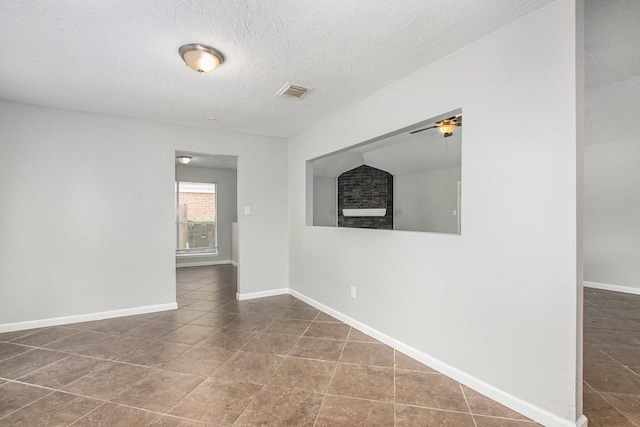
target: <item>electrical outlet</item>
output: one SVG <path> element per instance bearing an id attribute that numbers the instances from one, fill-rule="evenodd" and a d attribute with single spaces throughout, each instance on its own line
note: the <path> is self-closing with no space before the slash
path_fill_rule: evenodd
<path id="1" fill-rule="evenodd" d="M 351 286 L 350 290 L 350 294 L 351 298 L 355 299 L 356 297 L 356 288 L 355 286 Z"/>

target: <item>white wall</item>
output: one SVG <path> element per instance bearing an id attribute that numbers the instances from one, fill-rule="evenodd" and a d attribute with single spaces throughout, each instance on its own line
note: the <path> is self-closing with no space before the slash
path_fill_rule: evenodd
<path id="1" fill-rule="evenodd" d="M 374 95 L 289 140 L 290 255 L 290 287 L 298 293 L 380 334 L 450 375 L 548 426 L 573 425 L 581 414 L 581 371 L 578 367 L 581 287 L 579 241 L 577 181 L 580 172 L 578 135 L 580 82 L 575 72 L 580 63 L 577 32 L 576 4 L 571 0 L 558 0 L 380 91 Z M 465 117 L 462 177 L 464 222 L 462 236 L 443 234 L 306 226 L 306 161 L 458 108 L 463 108 Z M 357 286 L 357 299 L 349 298 L 349 286 Z"/>
<path id="2" fill-rule="evenodd" d="M 216 183 L 216 206 L 217 236 L 218 254 L 214 256 L 182 256 L 176 257 L 176 262 L 178 266 L 183 265 L 189 265 L 194 263 L 231 262 L 231 223 L 237 221 L 237 186 L 236 171 L 229 169 L 203 168 L 184 165 L 176 165 L 176 179 L 180 181 L 193 182 L 201 182 Z"/>
<path id="3" fill-rule="evenodd" d="M 437 169 L 429 172 L 405 175 L 394 175 L 394 229 L 448 233 L 457 233 L 457 216 L 453 214 L 457 209 L 457 183 L 460 179 L 460 168 Z"/>
<path id="4" fill-rule="evenodd" d="M 235 266 L 239 266 L 239 228 L 237 222 L 233 222 L 231 226 L 231 263 L 235 265 Z"/>
<path id="5" fill-rule="evenodd" d="M 585 240 L 584 258 L 585 266 L 585 281 L 626 288 L 631 292 L 640 292 L 640 133 L 635 140 L 617 141 L 589 145 L 585 147 Z"/>
<path id="6" fill-rule="evenodd" d="M 336 178 L 323 177 L 319 176 L 313 176 L 313 225 L 318 226 L 337 226 L 337 185 Z"/>
<path id="7" fill-rule="evenodd" d="M 587 144 L 585 148 L 585 245 L 584 249 L 585 279 L 589 285 L 625 292 L 640 293 L 640 167 L 640 124 L 637 107 L 640 103 L 640 75 L 626 80 L 587 90 Z"/>
<path id="8" fill-rule="evenodd" d="M 242 229 L 240 250 L 243 265 L 239 272 L 239 293 L 266 291 L 286 287 L 288 282 L 287 182 L 287 144 L 283 139 L 198 128 L 169 125 L 101 115 L 79 113 L 0 102 L 0 157 L 6 161 L 0 168 L 1 203 L 0 213 L 0 327 L 8 324 L 175 302 L 174 189 L 176 150 L 239 156 L 238 183 L 238 205 L 252 204 L 251 216 L 238 217 Z"/>

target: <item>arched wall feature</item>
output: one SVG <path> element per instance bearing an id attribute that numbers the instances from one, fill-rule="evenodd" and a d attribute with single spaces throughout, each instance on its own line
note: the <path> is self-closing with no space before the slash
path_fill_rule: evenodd
<path id="1" fill-rule="evenodd" d="M 363 165 L 343 173 L 338 177 L 337 189 L 338 227 L 389 229 L 393 229 L 393 176 L 387 172 L 367 165 Z M 372 209 L 370 208 L 385 209 L 385 216 L 345 216 L 344 209 Z"/>

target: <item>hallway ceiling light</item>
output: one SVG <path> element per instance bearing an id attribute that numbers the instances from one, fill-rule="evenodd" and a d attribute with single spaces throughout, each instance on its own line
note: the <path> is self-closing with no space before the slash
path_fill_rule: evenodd
<path id="1" fill-rule="evenodd" d="M 179 47 L 179 54 L 186 64 L 192 69 L 200 73 L 209 73 L 216 69 L 221 64 L 224 62 L 223 55 L 218 51 L 212 47 L 200 44 L 189 44 Z"/>
<path id="2" fill-rule="evenodd" d="M 191 161 L 192 157 L 188 156 L 177 156 L 177 159 L 179 163 L 187 165 L 185 164 L 187 164 Z"/>
<path id="3" fill-rule="evenodd" d="M 445 137 L 450 136 L 451 136 L 457 125 L 456 121 L 454 120 L 444 120 L 440 123 L 443 123 L 437 128 L 439 129 L 441 133 L 443 133 Z"/>
<path id="4" fill-rule="evenodd" d="M 419 133 L 420 132 L 431 129 L 439 129 L 444 137 L 450 137 L 457 126 L 462 126 L 462 116 L 460 113 L 459 115 L 446 119 L 442 120 L 431 126 L 417 130 L 409 132 L 411 134 Z"/>

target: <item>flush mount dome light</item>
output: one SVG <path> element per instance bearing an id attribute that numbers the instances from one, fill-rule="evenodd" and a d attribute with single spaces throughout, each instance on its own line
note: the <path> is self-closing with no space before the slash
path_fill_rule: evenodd
<path id="1" fill-rule="evenodd" d="M 182 164 L 187 164 L 191 161 L 192 157 L 188 156 L 177 156 L 177 161 Z"/>
<path id="2" fill-rule="evenodd" d="M 443 133 L 445 137 L 450 136 L 456 128 L 457 124 L 454 120 L 443 120 L 439 126 L 438 127 L 438 128 L 442 134 Z"/>
<path id="3" fill-rule="evenodd" d="M 179 50 L 179 54 L 187 65 L 192 69 L 200 73 L 207 73 L 211 72 L 224 62 L 223 55 L 218 51 L 212 47 L 200 44 L 188 44 L 180 47 Z"/>

